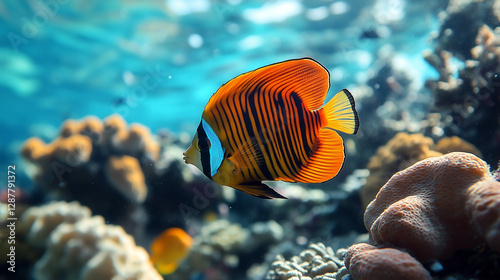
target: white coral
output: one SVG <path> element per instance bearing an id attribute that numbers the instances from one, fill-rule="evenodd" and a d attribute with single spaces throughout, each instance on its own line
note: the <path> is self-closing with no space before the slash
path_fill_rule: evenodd
<path id="1" fill-rule="evenodd" d="M 290 261 L 286 261 L 281 255 L 276 256 L 276 260 L 273 262 L 271 270 L 268 273 L 266 279 L 281 280 L 290 280 L 303 279 L 322 280 L 339 279 L 345 275 L 345 272 L 340 273 L 339 267 L 343 267 L 343 262 L 335 254 L 331 247 L 328 247 L 321 243 L 311 244 L 308 249 L 304 250 L 297 256 L 292 257 Z"/>
<path id="2" fill-rule="evenodd" d="M 62 201 L 60 201 L 37 207 L 35 206 L 29 208 L 23 215 L 20 220 L 20 226 L 22 230 L 26 232 L 27 239 L 30 244 L 34 246 L 40 247 L 44 247 L 49 236 L 55 228 L 64 223 L 71 224 L 83 219 L 91 217 L 91 211 L 88 207 L 82 206 L 76 201 L 70 203 Z"/>
<path id="3" fill-rule="evenodd" d="M 35 264 L 34 273 L 35 278 L 42 280 L 48 279 L 103 280 L 134 280 L 163 279 L 153 267 L 149 259 L 149 255 L 144 248 L 136 246 L 134 239 L 124 231 L 121 226 L 107 225 L 102 216 L 92 216 L 89 209 L 75 202 L 71 203 L 63 202 L 54 202 L 45 206 L 29 208 L 21 219 L 21 224 L 25 227 L 30 244 L 46 245 L 46 251 L 40 260 Z"/>

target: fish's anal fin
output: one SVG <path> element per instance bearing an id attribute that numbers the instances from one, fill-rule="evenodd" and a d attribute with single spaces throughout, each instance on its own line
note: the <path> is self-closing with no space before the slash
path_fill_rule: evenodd
<path id="1" fill-rule="evenodd" d="M 319 183 L 324 182 L 336 176 L 342 167 L 343 165 L 345 156 L 344 151 L 343 141 L 339 134 L 331 129 L 323 128 L 319 130 L 319 134 L 311 155 L 307 164 L 303 166 L 295 177 L 298 182 L 315 183 Z"/>
<path id="2" fill-rule="evenodd" d="M 269 199 L 276 198 L 285 199 L 287 198 L 278 193 L 277 192 L 261 182 L 248 182 L 250 183 L 246 183 L 240 184 L 236 186 L 231 186 L 234 188 L 241 191 L 254 196 L 265 199 Z"/>
<path id="3" fill-rule="evenodd" d="M 321 108 L 322 111 L 326 120 L 326 127 L 350 134 L 356 134 L 359 128 L 359 120 L 357 112 L 355 108 L 355 103 L 354 99 L 352 95 L 347 89 L 343 89 L 336 94 L 330 101 Z"/>

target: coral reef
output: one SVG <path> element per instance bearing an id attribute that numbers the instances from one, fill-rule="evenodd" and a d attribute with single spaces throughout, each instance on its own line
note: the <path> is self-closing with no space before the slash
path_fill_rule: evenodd
<path id="1" fill-rule="evenodd" d="M 389 279 L 427 280 L 432 279 L 429 272 L 425 269 L 423 265 L 406 252 L 391 248 L 384 248 L 378 249 L 377 247 L 364 243 L 360 243 L 350 247 L 345 257 L 345 264 L 353 279 L 360 280 Z"/>
<path id="2" fill-rule="evenodd" d="M 263 253 L 267 247 L 283 239 L 283 230 L 281 226 L 274 221 L 262 222 L 255 223 L 247 229 L 236 223 L 232 223 L 227 220 L 220 219 L 206 224 L 194 238 L 192 246 L 188 256 L 181 266 L 173 274 L 166 276 L 166 279 L 187 279 L 195 272 L 204 273 L 208 279 L 226 279 L 228 269 L 232 270 L 246 268 L 253 264 L 251 261 L 254 255 L 259 255 Z M 244 275 L 234 276 L 238 274 L 231 274 L 236 278 L 244 277 Z"/>
<path id="3" fill-rule="evenodd" d="M 444 153 L 457 152 L 469 152 L 481 157 L 481 153 L 474 146 L 464 140 L 457 137 L 445 137 L 439 140 L 437 144 L 430 138 L 420 134 L 409 134 L 404 132 L 400 132 L 393 137 L 387 144 L 377 149 L 376 154 L 371 157 L 367 167 L 370 172 L 365 184 L 362 188 L 360 193 L 363 206 L 365 207 L 373 200 L 380 189 L 387 181 L 390 177 L 398 171 L 402 170 L 415 163 L 426 158 L 440 156 Z"/>
<path id="4" fill-rule="evenodd" d="M 127 129 L 125 121 L 118 115 L 112 115 L 102 122 L 96 117 L 88 117 L 80 121 L 70 120 L 65 121 L 61 127 L 59 137 L 49 144 L 45 144 L 41 139 L 35 137 L 27 140 L 22 148 L 21 154 L 38 168 L 34 180 L 47 192 L 53 194 L 57 197 L 72 198 L 73 189 L 78 188 L 76 180 L 69 178 L 84 174 L 91 177 L 97 177 L 100 171 L 104 170 L 109 183 L 128 199 L 140 203 L 144 201 L 148 190 L 145 185 L 144 172 L 140 164 L 141 162 L 145 168 L 146 164 L 159 158 L 159 145 L 152 138 L 147 128 L 138 124 L 133 124 Z M 76 185 L 68 186 L 71 182 Z M 104 161 L 105 168 L 101 166 Z"/>
<path id="5" fill-rule="evenodd" d="M 470 218 L 465 210 L 469 197 L 469 188 L 478 182 L 484 181 L 492 178 L 487 164 L 472 154 L 455 152 L 439 157 L 431 158 L 421 161 L 406 169 L 395 174 L 379 192 L 377 196 L 367 208 L 365 214 L 365 225 L 370 233 L 370 239 L 374 244 L 379 245 L 390 243 L 396 246 L 406 248 L 416 257 L 420 260 L 425 260 L 445 258 L 450 256 L 459 249 L 471 248 L 481 243 L 481 239 L 476 238 L 477 232 L 469 225 Z"/>
<path id="6" fill-rule="evenodd" d="M 54 202 L 50 204 L 28 209 L 21 218 L 22 229 L 27 232 L 28 243 L 45 246 L 46 250 L 41 259 L 36 262 L 33 273 L 36 279 L 148 279 L 162 279 L 150 262 L 148 253 L 141 247 L 136 246 L 134 239 L 119 226 L 107 225 L 102 216 L 90 216 L 90 209 L 80 205 L 76 202 L 69 203 L 63 202 Z"/>
<path id="7" fill-rule="evenodd" d="M 25 233 L 25 235 L 30 245 L 40 247 L 45 247 L 46 242 L 50 235 L 59 225 L 64 223 L 73 224 L 83 219 L 91 217 L 91 211 L 88 207 L 82 206 L 77 202 L 75 201 L 68 203 L 63 201 L 57 202 L 58 201 L 42 206 L 33 206 L 27 209 L 20 220 L 20 230 Z"/>
<path id="8" fill-rule="evenodd" d="M 120 157 L 114 156 L 110 157 L 105 167 L 105 169 L 109 182 L 128 199 L 137 203 L 143 203 L 147 194 L 147 188 L 144 175 L 141 170 L 140 164 L 136 158 L 125 155 Z"/>
<path id="9" fill-rule="evenodd" d="M 93 116 L 87 117 L 82 120 L 75 120 L 69 119 L 62 124 L 58 137 L 50 143 L 46 144 L 41 139 L 34 137 L 27 140 L 21 150 L 22 156 L 34 165 L 36 170 L 33 176 L 36 185 L 44 192 L 40 193 L 50 199 L 76 200 L 91 208 L 94 213 L 103 215 L 112 223 L 120 224 L 130 230 L 138 228 L 138 224 L 146 221 L 134 218 L 142 212 L 140 205 L 147 199 L 148 189 L 145 181 L 154 179 L 154 162 L 159 159 L 160 146 L 153 138 L 147 128 L 138 124 L 127 125 L 120 115 L 111 115 L 103 121 Z M 105 201 L 112 196 L 119 208 Z"/>
<path id="10" fill-rule="evenodd" d="M 443 22 L 440 33 L 435 42 L 434 50 L 428 50 L 423 53 L 425 59 L 439 74 L 439 78 L 434 80 L 427 80 L 426 85 L 430 90 L 434 99 L 434 110 L 441 116 L 436 125 L 447 135 L 456 135 L 481 148 L 485 160 L 492 165 L 496 165 L 500 152 L 497 148 L 500 143 L 500 131 L 498 124 L 500 120 L 498 113 L 500 109 L 500 75 L 500 27 L 500 2 L 496 1 L 450 1 L 447 14 L 443 18 Z"/>
<path id="11" fill-rule="evenodd" d="M 292 280 L 297 279 L 322 280 L 339 279 L 345 275 L 346 275 L 346 270 L 338 269 L 343 267 L 342 256 L 336 255 L 330 246 L 328 247 L 321 243 L 311 244 L 307 249 L 303 251 L 297 256 L 292 257 L 290 261 L 286 261 L 282 255 L 277 255 L 275 260 L 272 264 L 272 267 L 266 275 L 266 279 L 273 280 Z"/>
<path id="12" fill-rule="evenodd" d="M 387 182 L 367 208 L 365 214 L 365 225 L 370 234 L 370 243 L 377 248 L 373 254 L 377 255 L 382 254 L 378 249 L 383 248 L 403 249 L 419 261 L 438 260 L 450 258 L 458 251 L 464 249 L 472 250 L 477 246 L 485 244 L 499 253 L 498 242 L 500 227 L 500 183 L 493 178 L 489 171 L 489 167 L 484 161 L 469 153 L 454 152 L 442 156 L 425 159 L 396 174 Z M 356 273 L 363 275 L 374 268 L 369 264 L 364 264 L 358 258 L 363 258 L 366 246 L 359 247 L 355 245 L 349 249 L 348 255 L 351 261 L 355 259 L 362 266 L 356 268 Z"/>
<path id="13" fill-rule="evenodd" d="M 220 198 L 218 197 L 220 186 L 209 184 L 209 180 L 202 174 L 191 169 L 182 161 L 183 141 L 165 131 L 160 131 L 158 135 L 152 136 L 148 128 L 139 124 L 127 124 L 120 115 L 112 115 L 102 121 L 95 117 L 88 117 L 82 120 L 67 120 L 61 126 L 58 137 L 48 144 L 44 143 L 40 138 L 34 137 L 26 140 L 21 150 L 22 156 L 35 166 L 32 177 L 36 187 L 37 202 L 55 200 L 77 201 L 91 209 L 93 213 L 103 216 L 109 223 L 121 225 L 126 231 L 135 237 L 138 244 L 148 246 L 152 239 L 165 228 L 176 227 L 185 228 L 186 223 L 201 223 L 203 216 L 202 212 L 215 211 Z"/>
<path id="14" fill-rule="evenodd" d="M 472 220 L 477 232 L 483 237 L 488 245 L 497 252 L 500 252 L 500 182 L 494 179 L 490 179 L 488 180 L 479 182 L 471 187 L 467 191 L 469 197 L 466 206 L 466 211 Z"/>
<path id="15" fill-rule="evenodd" d="M 445 12 L 441 13 L 440 17 L 443 23 L 441 24 L 439 34 L 436 39 L 438 44 L 437 48 L 448 50 L 455 56 L 463 60 L 468 59 L 472 56 L 469 51 L 474 45 L 474 40 L 481 25 L 486 24 L 490 26 L 500 26 L 500 4 L 496 1 L 468 0 L 450 0 Z"/>

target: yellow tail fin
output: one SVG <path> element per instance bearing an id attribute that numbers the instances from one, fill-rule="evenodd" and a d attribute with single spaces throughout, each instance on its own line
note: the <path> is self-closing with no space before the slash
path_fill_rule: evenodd
<path id="1" fill-rule="evenodd" d="M 322 109 L 327 122 L 326 123 L 326 127 L 339 131 L 350 134 L 356 134 L 358 130 L 359 126 L 359 122 L 358 115 L 355 108 L 355 103 L 354 99 L 352 95 L 347 89 L 344 89 L 339 92 L 326 104 L 320 109 Z"/>

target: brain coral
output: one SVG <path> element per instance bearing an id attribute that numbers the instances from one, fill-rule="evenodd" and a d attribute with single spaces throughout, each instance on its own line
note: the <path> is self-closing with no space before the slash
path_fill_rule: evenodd
<path id="1" fill-rule="evenodd" d="M 491 238 L 498 235 L 499 205 L 498 184 L 488 183 L 492 178 L 487 164 L 472 154 L 455 152 L 440 157 L 436 157 L 423 160 L 396 174 L 389 180 L 366 209 L 364 221 L 366 227 L 370 233 L 370 240 L 374 245 L 381 246 L 389 244 L 394 247 L 405 248 L 414 256 L 421 261 L 446 258 L 451 256 L 458 249 L 472 248 L 482 242 L 484 238 L 493 245 L 497 243 Z M 471 222 L 485 231 L 484 233 L 471 226 Z"/>
<path id="2" fill-rule="evenodd" d="M 345 264 L 352 277 L 357 280 L 395 279 L 418 280 L 428 280 L 432 279 L 428 271 L 415 259 L 407 253 L 393 248 L 384 248 L 378 249 L 377 247 L 364 243 L 360 243 L 350 247 L 345 257 Z"/>

